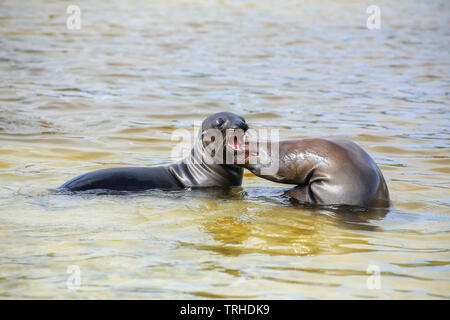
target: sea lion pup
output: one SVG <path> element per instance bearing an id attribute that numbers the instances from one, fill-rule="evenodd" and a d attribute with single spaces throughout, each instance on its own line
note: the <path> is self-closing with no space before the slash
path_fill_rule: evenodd
<path id="1" fill-rule="evenodd" d="M 276 182 L 288 184 L 297 184 L 295 188 L 289 190 L 285 193 L 301 204 L 328 205 L 345 205 L 365 207 L 377 207 L 384 208 L 390 206 L 389 192 L 384 178 L 380 170 L 374 161 L 360 146 L 353 142 L 345 139 L 315 139 L 281 141 L 277 143 L 256 143 L 256 147 L 252 147 L 252 143 L 246 143 L 245 164 L 241 165 L 260 177 Z M 268 172 L 269 167 L 274 168 Z"/>
<path id="2" fill-rule="evenodd" d="M 244 118 L 229 112 L 220 112 L 210 116 L 203 121 L 200 132 L 188 157 L 175 164 L 156 167 L 129 167 L 102 169 L 83 174 L 65 183 L 58 188 L 60 190 L 81 191 L 97 189 L 121 191 L 136 191 L 152 189 L 162 189 L 169 190 L 193 187 L 227 187 L 240 186 L 242 182 L 243 168 L 226 163 L 227 154 L 233 154 L 244 151 L 243 137 L 248 128 Z"/>

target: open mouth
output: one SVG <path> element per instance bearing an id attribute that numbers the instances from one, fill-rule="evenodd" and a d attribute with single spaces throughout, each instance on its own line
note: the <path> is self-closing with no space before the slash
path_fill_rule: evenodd
<path id="1" fill-rule="evenodd" d="M 229 129 L 231 130 L 227 130 L 227 140 L 226 138 L 227 143 L 227 147 L 231 150 L 235 152 L 244 151 L 244 138 L 245 132 L 241 129 Z"/>
<path id="2" fill-rule="evenodd" d="M 236 137 L 234 137 L 234 139 L 233 143 L 232 148 L 237 151 L 238 150 L 239 150 L 240 145 L 238 141 L 238 138 Z"/>

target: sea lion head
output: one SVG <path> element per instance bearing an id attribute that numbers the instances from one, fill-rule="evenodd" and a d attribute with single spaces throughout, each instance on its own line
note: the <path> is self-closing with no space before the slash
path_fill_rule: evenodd
<path id="1" fill-rule="evenodd" d="M 219 161 L 217 162 L 223 161 L 223 164 L 234 164 L 236 155 L 245 151 L 244 136 L 248 128 L 248 126 L 244 118 L 236 114 L 229 112 L 219 112 L 208 117 L 203 121 L 201 129 L 201 137 L 203 146 L 210 156 Z"/>
<path id="2" fill-rule="evenodd" d="M 275 174 L 278 170 L 280 162 L 280 158 L 282 159 L 285 154 L 284 150 L 280 150 L 279 142 L 275 140 L 271 141 L 263 140 L 253 140 L 249 137 L 246 137 L 247 141 L 245 141 L 243 161 L 236 164 L 247 169 L 256 175 L 260 176 L 264 174 L 267 175 Z"/>

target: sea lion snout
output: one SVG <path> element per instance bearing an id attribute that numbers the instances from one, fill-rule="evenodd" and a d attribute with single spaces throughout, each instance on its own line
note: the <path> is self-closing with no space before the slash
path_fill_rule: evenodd
<path id="1" fill-rule="evenodd" d="M 255 172 L 260 173 L 261 169 L 271 167 L 275 162 L 278 163 L 278 145 L 276 141 L 263 141 L 255 140 L 251 137 L 245 136 L 244 157 L 244 163 L 238 163 L 238 165 L 242 166 L 255 173 Z"/>

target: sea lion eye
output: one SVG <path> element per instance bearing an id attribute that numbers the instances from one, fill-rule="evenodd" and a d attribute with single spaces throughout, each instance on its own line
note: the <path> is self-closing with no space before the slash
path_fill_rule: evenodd
<path id="1" fill-rule="evenodd" d="M 221 127 L 225 122 L 225 119 L 220 117 L 216 119 L 216 125 L 217 127 Z"/>

